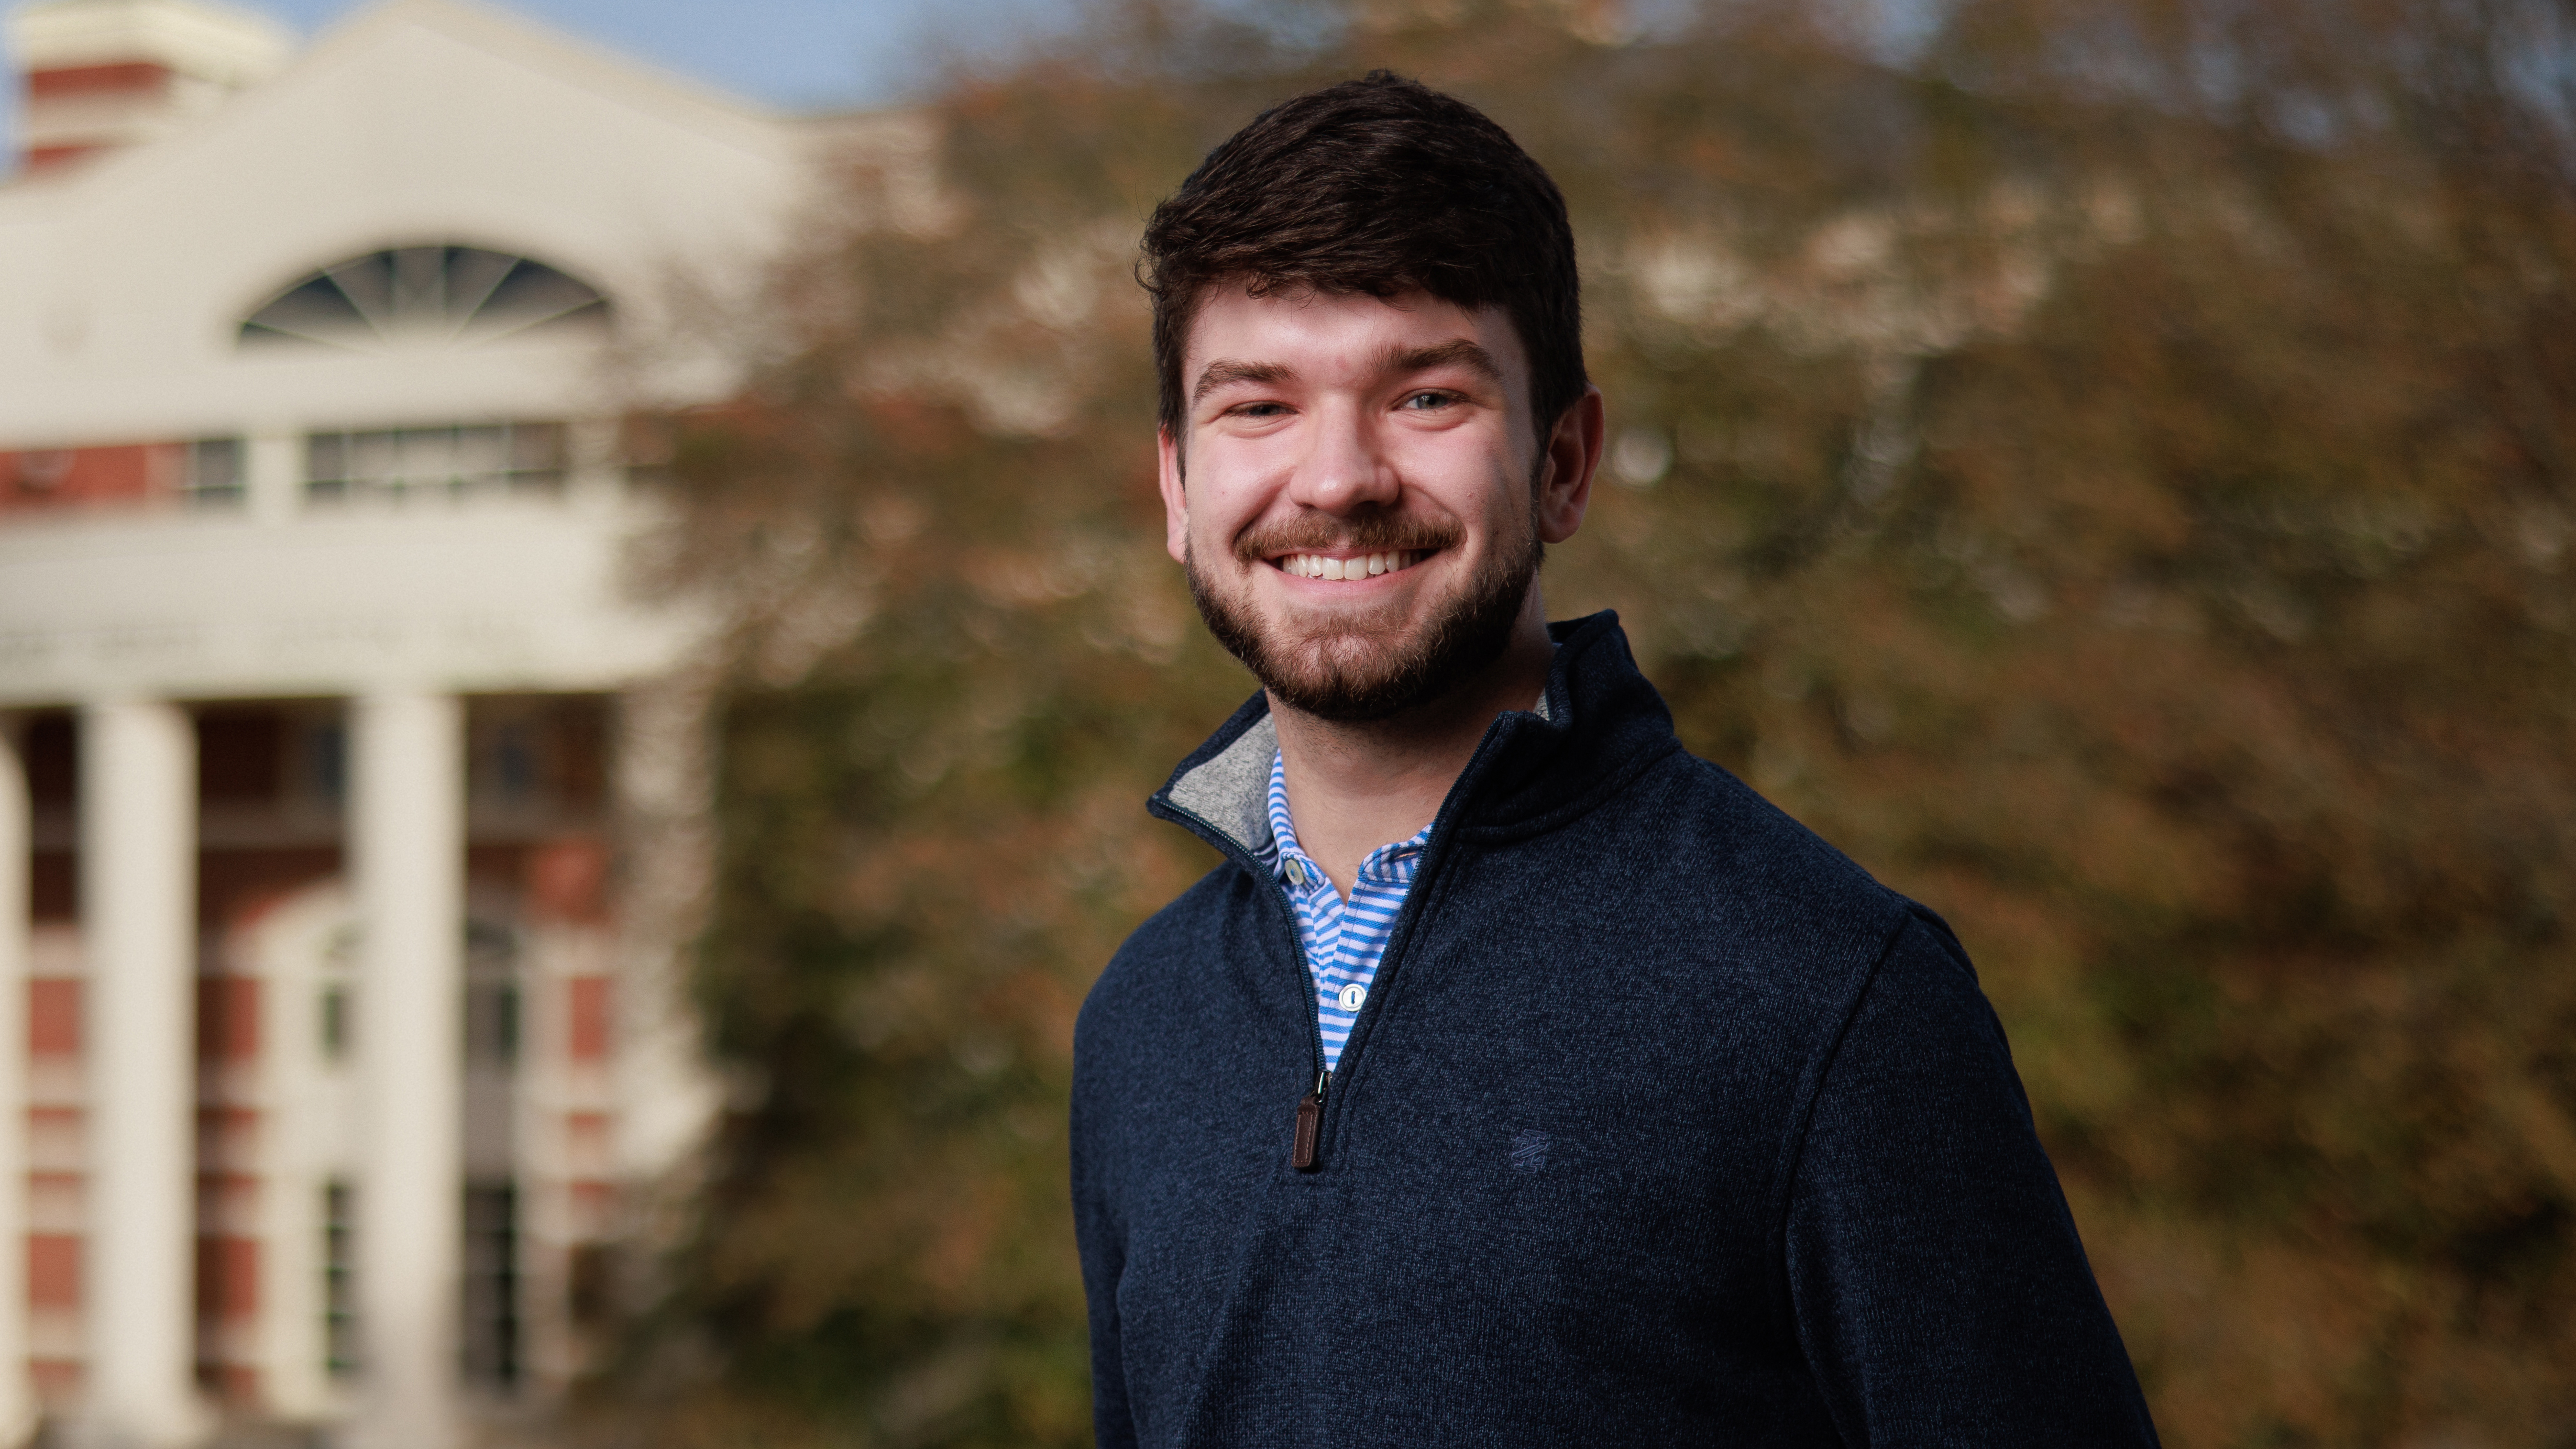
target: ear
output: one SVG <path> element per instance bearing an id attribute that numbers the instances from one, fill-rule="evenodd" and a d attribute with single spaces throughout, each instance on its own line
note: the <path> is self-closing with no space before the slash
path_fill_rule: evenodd
<path id="1" fill-rule="evenodd" d="M 1187 525 L 1187 505 L 1183 477 L 1183 466 L 1178 444 L 1170 428 L 1158 428 L 1157 441 L 1159 487 L 1166 511 L 1167 533 L 1167 551 L 1176 562 L 1186 562 L 1188 538 Z"/>
<path id="2" fill-rule="evenodd" d="M 1560 416 L 1547 444 L 1546 465 L 1539 484 L 1536 511 L 1541 540 L 1550 544 L 1563 542 L 1576 534 L 1587 509 L 1594 478 L 1604 452 L 1606 429 L 1604 398 L 1598 386 L 1588 386 L 1584 394 Z"/>

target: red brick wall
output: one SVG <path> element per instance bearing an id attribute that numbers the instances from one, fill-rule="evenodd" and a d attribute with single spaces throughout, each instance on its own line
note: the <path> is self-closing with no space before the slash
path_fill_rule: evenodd
<path id="1" fill-rule="evenodd" d="M 306 887 L 339 874 L 343 868 L 343 853 L 336 845 L 206 850 L 199 855 L 198 898 L 200 924 L 209 927 L 227 927 Z"/>
<path id="2" fill-rule="evenodd" d="M 605 976 L 574 977 L 567 983 L 569 1030 L 568 1053 L 574 1061 L 595 1062 L 607 1058 L 610 1042 L 610 982 Z"/>
<path id="3" fill-rule="evenodd" d="M 247 1062 L 257 1059 L 261 1045 L 261 980 L 252 977 L 211 976 L 198 978 L 197 1007 L 198 1055 L 202 1062 Z"/>
<path id="4" fill-rule="evenodd" d="M 74 1234 L 30 1233 L 27 1238 L 27 1281 L 30 1306 L 43 1309 L 76 1310 L 82 1306 L 83 1240 Z"/>
<path id="5" fill-rule="evenodd" d="M 101 146 L 84 144 L 59 144 L 31 147 L 24 154 L 24 169 L 29 172 L 40 172 L 66 164 L 105 148 Z"/>
<path id="6" fill-rule="evenodd" d="M 200 1319 L 239 1320 L 255 1318 L 259 1312 L 260 1244 L 255 1238 L 227 1235 L 200 1235 L 196 1241 L 196 1310 Z"/>
<path id="7" fill-rule="evenodd" d="M 28 1050 L 36 1057 L 77 1056 L 81 1049 L 81 1005 L 82 983 L 79 979 L 37 978 L 29 981 Z"/>
<path id="8" fill-rule="evenodd" d="M 544 843 L 529 850 L 525 865 L 525 898 L 536 913 L 545 919 L 595 925 L 608 919 L 609 854 L 602 842 L 585 838 L 565 838 Z"/>
<path id="9" fill-rule="evenodd" d="M 169 495 L 177 485 L 183 467 L 182 444 L 146 443 L 53 450 L 0 451 L 0 512 L 141 502 Z"/>
<path id="10" fill-rule="evenodd" d="M 151 61 L 46 68 L 29 72 L 25 78 L 27 99 L 37 101 L 104 94 L 146 92 L 164 88 L 172 74 L 168 67 Z"/>
<path id="11" fill-rule="evenodd" d="M 54 67 L 29 72 L 25 77 L 24 99 L 31 114 L 61 101 L 125 100 L 151 107 L 167 92 L 174 73 L 167 67 L 149 60 L 91 65 Z M 76 143 L 28 147 L 22 158 L 27 171 L 41 171 L 67 163 L 103 148 L 94 144 Z"/>

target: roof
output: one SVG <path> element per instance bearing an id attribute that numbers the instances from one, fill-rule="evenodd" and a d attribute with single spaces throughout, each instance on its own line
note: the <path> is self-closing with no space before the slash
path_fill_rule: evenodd
<path id="1" fill-rule="evenodd" d="M 315 268 L 392 247 L 455 243 L 537 258 L 610 294 L 629 323 L 648 323 L 682 277 L 700 294 L 750 286 L 805 201 L 812 135 L 791 119 L 469 0 L 388 0 L 329 30 L 274 78 L 234 97 L 185 131 L 0 190 L 0 447 L 72 445 L 264 426 L 346 425 L 571 408 L 597 373 L 532 342 L 478 352 L 368 359 L 236 350 L 241 319 Z"/>

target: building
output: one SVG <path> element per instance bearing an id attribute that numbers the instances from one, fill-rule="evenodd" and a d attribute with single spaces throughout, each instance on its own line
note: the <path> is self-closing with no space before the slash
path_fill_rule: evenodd
<path id="1" fill-rule="evenodd" d="M 0 1363 L 0 1440 L 47 1418 L 84 1443 L 174 1446 L 257 1425 L 320 1425 L 336 1443 L 441 1447 L 507 1430 L 578 1373 L 621 1239 L 687 1154 L 710 1109 L 674 981 L 700 838 L 689 614 L 634 599 L 622 561 L 654 512 L 649 450 L 629 418 L 726 396 L 734 373 L 672 345 L 681 298 L 739 295 L 787 233 L 822 158 L 866 157 L 902 196 L 924 152 L 899 117 L 818 122 L 776 117 L 459 0 L 389 0 L 297 52 L 273 25 L 199 0 L 44 0 L 8 17 L 23 86 L 20 173 L 0 189 L 0 852 L 0 976 L 26 987 L 0 991 L 0 1244 Z"/>

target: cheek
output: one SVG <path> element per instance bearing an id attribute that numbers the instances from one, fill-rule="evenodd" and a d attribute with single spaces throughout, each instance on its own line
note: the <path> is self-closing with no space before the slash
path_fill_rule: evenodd
<path id="1" fill-rule="evenodd" d="M 1235 541 L 1256 519 L 1241 510 L 1240 501 L 1203 485 L 1194 475 L 1187 496 L 1188 502 L 1185 514 L 1171 520 L 1169 546 L 1177 556 L 1193 551 L 1202 566 L 1225 565 L 1233 559 Z"/>
<path id="2" fill-rule="evenodd" d="M 1422 447 L 1405 456 L 1402 468 L 1421 504 L 1482 532 L 1518 533 L 1527 529 L 1531 492 L 1527 461 L 1499 446 Z"/>
<path id="3" fill-rule="evenodd" d="M 1270 477 L 1258 455 L 1229 439 L 1219 444 L 1203 444 L 1192 452 L 1187 481 L 1187 496 L 1192 532 L 1203 539 L 1213 534 L 1230 537 L 1261 515 L 1281 491 L 1267 482 Z"/>

